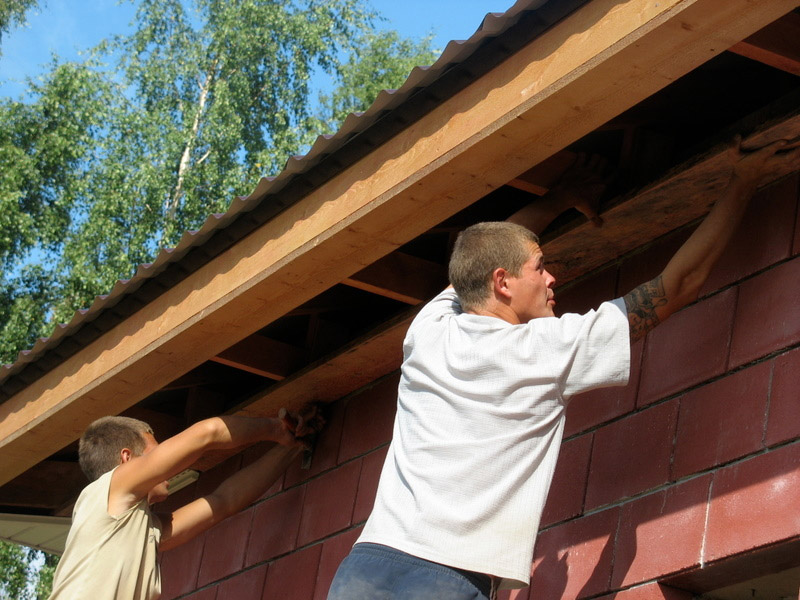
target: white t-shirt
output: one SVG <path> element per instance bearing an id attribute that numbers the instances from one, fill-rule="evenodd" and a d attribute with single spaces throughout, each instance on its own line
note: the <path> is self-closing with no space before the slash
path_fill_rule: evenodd
<path id="1" fill-rule="evenodd" d="M 540 318 L 516 326 L 497 318 L 463 313 L 454 290 L 447 289 L 431 301 L 415 318 L 406 336 L 393 439 L 383 467 L 374 508 L 358 541 L 383 544 L 426 560 L 502 578 L 501 589 L 528 585 L 534 541 L 559 451 L 567 402 L 571 396 L 594 388 L 627 384 L 630 361 L 629 332 L 626 310 L 620 298 L 584 315 Z"/>

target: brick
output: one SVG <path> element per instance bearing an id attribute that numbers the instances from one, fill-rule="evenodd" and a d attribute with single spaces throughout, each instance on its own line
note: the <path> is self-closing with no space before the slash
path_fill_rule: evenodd
<path id="1" fill-rule="evenodd" d="M 217 597 L 217 586 L 214 586 L 198 591 L 190 595 L 185 597 L 184 600 L 215 600 Z M 227 597 L 220 595 L 220 600 Z"/>
<path id="2" fill-rule="evenodd" d="M 170 600 L 183 595 L 197 588 L 197 578 L 203 554 L 205 536 L 201 535 L 161 555 L 162 593 L 161 600 Z"/>
<path id="3" fill-rule="evenodd" d="M 307 600 L 313 597 L 320 558 L 322 544 L 318 544 L 306 549 L 288 555 L 270 564 L 268 571 L 262 600 Z"/>
<path id="4" fill-rule="evenodd" d="M 732 288 L 689 307 L 671 316 L 647 335 L 640 386 L 640 403 L 645 404 L 655 399 L 663 398 L 698 383 L 723 373 L 726 368 L 734 311 L 736 306 L 736 289 Z"/>
<path id="5" fill-rule="evenodd" d="M 388 446 L 370 453 L 362 459 L 362 464 L 353 516 L 353 523 L 356 524 L 365 521 L 369 516 L 372 510 L 382 469 L 388 450 Z"/>
<path id="6" fill-rule="evenodd" d="M 317 575 L 317 579 L 314 594 L 314 600 L 325 600 L 329 589 L 339 565 L 349 553 L 361 533 L 361 528 L 359 527 L 336 536 L 325 541 L 323 545 Z"/>
<path id="7" fill-rule="evenodd" d="M 341 441 L 344 416 L 346 403 L 342 401 L 338 401 L 329 405 L 326 411 L 326 425 L 319 435 L 314 448 L 310 469 L 301 469 L 301 461 L 294 462 L 287 471 L 285 481 L 285 487 L 290 487 L 315 476 L 336 466 L 338 460 L 339 448 Z"/>
<path id="8" fill-rule="evenodd" d="M 569 437 L 587 430 L 631 411 L 634 407 L 636 402 L 644 342 L 640 340 L 631 346 L 631 371 L 628 384 L 623 387 L 616 387 L 602 388 L 574 396 L 569 403 L 567 409 L 564 436 Z"/>
<path id="9" fill-rule="evenodd" d="M 532 595 L 537 598 L 577 598 L 607 592 L 611 574 L 615 539 L 619 517 L 619 508 L 614 508 L 565 523 L 540 533 L 535 550 L 531 581 Z"/>
<path id="10" fill-rule="evenodd" d="M 800 535 L 800 519 L 798 515 L 800 492 L 800 444 L 792 444 L 718 470 L 714 475 L 708 520 L 704 560 L 708 562 L 742 552 L 765 546 Z"/>
<path id="11" fill-rule="evenodd" d="M 203 586 L 239 571 L 243 567 L 245 554 L 254 510 L 249 509 L 223 521 L 208 531 L 206 535 L 203 555 L 198 576 L 198 587 Z"/>
<path id="12" fill-rule="evenodd" d="M 787 178 L 759 192 L 750 203 L 738 228 L 734 234 L 732 240 L 710 274 L 700 293 L 701 296 L 718 289 L 736 282 L 790 256 L 793 234 L 795 209 L 797 194 L 797 180 L 792 178 Z"/>
<path id="13" fill-rule="evenodd" d="M 771 369 L 771 363 L 762 363 L 687 393 L 680 401 L 680 407 L 673 467 L 673 479 L 677 479 L 758 451 L 763 445 Z"/>
<path id="14" fill-rule="evenodd" d="M 541 525 L 545 526 L 580 515 L 582 511 L 587 479 L 592 440 L 591 433 L 563 443 L 561 447 L 554 475 L 542 516 Z"/>
<path id="15" fill-rule="evenodd" d="M 313 541 L 318 540 L 350 526 L 356 497 L 361 464 L 360 459 L 341 466 L 306 484 L 307 488 L 305 494 L 298 538 L 298 545 L 303 546 Z"/>
<path id="16" fill-rule="evenodd" d="M 232 475 L 241 469 L 242 454 L 240 453 L 231 457 L 207 471 L 202 473 L 196 484 L 198 497 L 202 497 L 215 491 L 220 484 Z"/>
<path id="17" fill-rule="evenodd" d="M 800 348 L 793 351 L 777 357 L 774 361 L 774 365 L 766 439 L 766 444 L 770 446 L 800 437 L 800 412 L 798 408 L 800 404 Z"/>
<path id="18" fill-rule="evenodd" d="M 531 591 L 531 587 L 520 588 L 522 589 L 508 590 L 503 590 L 498 592 L 497 596 L 498 600 L 530 600 L 529 595 Z"/>
<path id="19" fill-rule="evenodd" d="M 253 510 L 253 517 L 245 564 L 250 566 L 289 552 L 296 548 L 296 543 L 302 511 L 305 486 L 298 486 L 271 498 L 256 506 Z"/>
<path id="20" fill-rule="evenodd" d="M 668 482 L 674 435 L 677 420 L 678 404 L 676 399 L 645 410 L 595 431 L 585 506 L 587 510 L 640 493 Z"/>
<path id="21" fill-rule="evenodd" d="M 800 337 L 800 256 L 757 276 L 741 284 L 732 337 L 730 365 L 735 367 L 797 342 Z"/>
<path id="22" fill-rule="evenodd" d="M 690 592 L 666 586 L 656 582 L 635 587 L 630 589 L 599 597 L 597 600 L 692 600 L 697 597 Z"/>
<path id="23" fill-rule="evenodd" d="M 794 240 L 792 252 L 793 257 L 800 254 L 800 205 L 798 205 L 798 209 L 796 212 L 797 215 L 795 229 Z M 800 188 L 800 176 L 795 176 L 794 178 L 797 186 Z M 798 199 L 800 199 L 800 192 L 798 192 Z"/>
<path id="24" fill-rule="evenodd" d="M 399 380 L 399 373 L 383 379 L 373 386 L 350 398 L 346 408 L 342 438 L 339 456 L 340 463 L 361 455 L 391 441 L 397 401 L 397 391 Z"/>
<path id="25" fill-rule="evenodd" d="M 646 581 L 660 578 L 664 575 L 700 564 L 706 512 L 711 475 L 706 475 L 649 495 L 626 504 L 622 508 L 612 579 L 612 587 L 625 587 Z"/>
<path id="26" fill-rule="evenodd" d="M 623 296 L 639 285 L 651 280 L 662 272 L 664 268 L 675 253 L 690 235 L 694 228 L 690 228 L 670 233 L 656 241 L 646 248 L 625 260 L 619 269 L 619 278 L 616 296 Z"/>
<path id="27" fill-rule="evenodd" d="M 221 600 L 225 599 L 236 600 L 256 600 L 262 598 L 267 571 L 267 565 L 263 565 L 252 569 L 247 570 L 219 584 L 218 589 L 218 596 Z"/>
<path id="28" fill-rule="evenodd" d="M 199 491 L 197 481 L 176 492 L 171 493 L 164 501 L 158 503 L 154 509 L 157 512 L 167 514 L 172 512 L 196 499 Z"/>
<path id="29" fill-rule="evenodd" d="M 557 314 L 574 313 L 583 314 L 598 307 L 603 302 L 615 298 L 617 274 L 617 267 L 610 267 L 594 273 L 576 285 L 570 285 L 567 290 L 556 289 L 555 294 Z"/>

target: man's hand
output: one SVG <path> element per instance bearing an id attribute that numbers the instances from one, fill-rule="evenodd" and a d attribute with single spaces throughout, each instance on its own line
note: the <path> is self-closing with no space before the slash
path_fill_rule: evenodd
<path id="1" fill-rule="evenodd" d="M 599 202 L 610 181 L 607 159 L 597 154 L 588 156 L 584 153 L 579 153 L 574 162 L 564 173 L 549 193 L 561 200 L 563 211 L 574 207 L 598 227 L 604 222 L 598 214 Z"/>
<path id="2" fill-rule="evenodd" d="M 772 178 L 772 173 L 779 172 L 783 173 L 800 169 L 800 139 L 789 140 L 781 139 L 757 149 L 742 149 L 742 136 L 736 135 L 728 149 L 727 155 L 732 167 L 732 177 L 739 180 L 744 187 L 753 192 L 765 179 Z"/>
<path id="3" fill-rule="evenodd" d="M 507 221 L 521 225 L 539 235 L 555 218 L 568 209 L 574 208 L 583 214 L 596 226 L 601 226 L 603 221 L 598 212 L 600 199 L 610 181 L 606 160 L 598 155 L 588 156 L 580 152 L 572 165 L 563 174 L 555 185 L 541 198 L 535 200 L 509 217 Z"/>
<path id="4" fill-rule="evenodd" d="M 283 407 L 279 412 L 279 418 L 285 430 L 289 435 L 286 442 L 280 441 L 283 445 L 292 446 L 298 444 L 307 445 L 309 436 L 312 436 L 320 431 L 325 425 L 325 420 L 319 405 L 311 403 L 305 406 L 297 413 L 291 413 Z"/>

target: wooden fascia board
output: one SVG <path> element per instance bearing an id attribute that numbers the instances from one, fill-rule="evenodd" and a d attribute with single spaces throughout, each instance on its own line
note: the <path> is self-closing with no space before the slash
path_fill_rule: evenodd
<path id="1" fill-rule="evenodd" d="M 76 438 L 91 420 L 105 414 L 117 414 L 199 364 L 368 265 L 523 172 L 702 63 L 793 9 L 796 0 L 753 2 L 749 0 L 628 0 L 594 0 L 538 37 L 534 41 L 399 134 L 282 213 L 0 406 L 0 483 L 7 481 Z"/>

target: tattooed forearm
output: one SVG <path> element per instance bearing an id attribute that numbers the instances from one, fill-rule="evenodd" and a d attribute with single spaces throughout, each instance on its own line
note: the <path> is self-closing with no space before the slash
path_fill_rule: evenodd
<path id="1" fill-rule="evenodd" d="M 654 279 L 637 287 L 623 298 L 627 309 L 630 326 L 630 333 L 631 341 L 636 341 L 642 337 L 659 323 L 659 319 L 655 311 L 656 307 L 667 305 L 667 300 L 661 276 L 660 275 Z"/>

